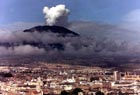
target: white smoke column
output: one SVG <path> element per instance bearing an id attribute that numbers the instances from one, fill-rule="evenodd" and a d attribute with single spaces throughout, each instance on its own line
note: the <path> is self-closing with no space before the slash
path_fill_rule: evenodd
<path id="1" fill-rule="evenodd" d="M 68 16 L 70 11 L 68 11 L 70 10 L 66 8 L 65 5 L 58 5 L 56 6 L 51 8 L 45 7 L 44 6 L 43 12 L 45 15 L 46 20 L 46 24 L 52 26 L 52 25 L 65 26 L 68 24 Z"/>

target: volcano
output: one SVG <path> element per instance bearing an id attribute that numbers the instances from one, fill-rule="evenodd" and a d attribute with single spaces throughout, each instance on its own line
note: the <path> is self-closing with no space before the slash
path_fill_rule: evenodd
<path id="1" fill-rule="evenodd" d="M 77 37 L 81 36 L 80 35 L 66 28 L 59 26 L 47 26 L 43 25 L 45 26 L 36 26 L 32 28 L 28 29 L 22 31 L 23 33 L 28 35 L 29 34 L 32 38 L 33 36 L 35 40 L 36 41 L 32 40 L 22 39 L 22 41 L 20 42 L 0 42 L 0 46 L 3 46 L 8 48 L 10 47 L 14 47 L 12 48 L 22 45 L 29 45 L 35 47 L 42 48 L 46 50 L 50 50 L 54 49 L 61 50 L 65 50 L 65 46 L 63 42 L 56 41 L 59 39 L 61 39 L 65 40 L 67 38 L 71 39 Z M 46 40 L 48 36 L 50 37 L 48 38 L 55 39 L 55 42 L 53 39 L 53 42 L 49 41 L 39 41 L 42 39 L 42 35 Z M 35 38 L 34 36 L 34 33 L 37 33 L 36 36 Z M 40 38 L 37 38 L 39 34 L 40 36 L 41 34 Z M 52 35 L 55 35 L 55 37 L 53 36 L 52 38 Z M 48 34 L 52 33 L 51 34 L 51 35 Z M 46 35 L 46 39 L 45 37 Z"/>
<path id="2" fill-rule="evenodd" d="M 80 35 L 66 28 L 59 26 L 37 26 L 35 27 L 34 27 L 30 29 L 25 30 L 22 32 L 35 32 L 36 31 L 41 33 L 42 32 L 48 32 L 57 33 L 60 35 L 58 36 L 67 37 L 69 36 L 70 37 L 75 37 Z"/>

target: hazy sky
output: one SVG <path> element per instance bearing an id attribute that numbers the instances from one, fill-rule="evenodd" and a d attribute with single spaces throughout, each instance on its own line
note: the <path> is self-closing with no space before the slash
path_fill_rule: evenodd
<path id="1" fill-rule="evenodd" d="M 42 12 L 43 7 L 46 6 L 52 7 L 53 6 L 60 4 L 65 4 L 67 8 L 71 11 L 69 18 L 70 21 L 80 20 L 89 21 L 94 21 L 107 23 L 116 24 L 120 23 L 123 17 L 130 13 L 134 10 L 140 9 L 140 0 L 0 0 L 0 24 L 8 24 L 18 22 L 45 22 L 44 20 L 44 16 Z"/>

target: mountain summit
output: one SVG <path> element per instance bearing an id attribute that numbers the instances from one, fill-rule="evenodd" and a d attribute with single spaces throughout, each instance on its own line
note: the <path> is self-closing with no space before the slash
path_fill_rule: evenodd
<path id="1" fill-rule="evenodd" d="M 13 48 L 21 46 L 26 46 L 28 45 L 32 47 L 36 47 L 40 49 L 41 48 L 47 51 L 56 49 L 57 50 L 65 50 L 65 45 L 68 43 L 72 43 L 70 42 L 76 39 L 73 39 L 80 36 L 80 35 L 66 28 L 59 26 L 49 26 L 43 25 L 45 26 L 36 26 L 32 28 L 21 31 L 14 32 L 11 36 L 12 37 L 9 37 L 14 39 L 14 41 L 10 40 L 11 41 L 6 41 L 0 42 L 0 46 L 6 47 L 8 48 L 12 47 Z"/>
<path id="2" fill-rule="evenodd" d="M 40 32 L 47 32 L 56 33 L 60 35 L 60 36 L 67 37 L 65 36 L 73 37 L 78 36 L 80 35 L 76 33 L 70 30 L 69 30 L 66 28 L 59 26 L 38 26 L 34 27 L 30 29 L 24 30 L 24 32 L 37 32 L 35 31 Z"/>

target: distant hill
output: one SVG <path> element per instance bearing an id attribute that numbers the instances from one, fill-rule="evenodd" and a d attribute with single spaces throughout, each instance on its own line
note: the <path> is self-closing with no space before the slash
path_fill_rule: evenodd
<path id="1" fill-rule="evenodd" d="M 61 36 L 65 37 L 68 36 L 73 37 L 78 36 L 80 35 L 66 28 L 59 26 L 48 26 L 44 25 L 46 26 L 37 26 L 30 29 L 24 30 L 24 32 L 36 32 L 34 31 L 41 32 L 48 32 L 57 33 Z"/>
<path id="2" fill-rule="evenodd" d="M 36 26 L 32 28 L 24 30 L 22 32 L 27 34 L 30 33 L 32 37 L 33 36 L 35 35 L 33 33 L 35 32 L 39 33 L 37 34 L 36 35 L 37 37 L 40 33 L 42 35 L 49 36 L 49 37 L 55 39 L 55 40 L 59 38 L 64 39 L 67 37 L 71 38 L 75 37 L 79 37 L 80 35 L 66 28 L 59 26 L 49 26 L 43 25 L 45 26 Z M 0 42 L 0 46 L 8 47 L 6 48 L 12 47 L 14 48 L 15 46 L 26 45 L 30 45 L 34 47 L 42 48 L 46 50 L 53 50 L 51 49 L 64 50 L 65 48 L 64 43 L 60 43 L 56 41 L 53 42 L 51 41 L 44 42 L 44 43 L 40 41 L 37 39 L 35 40 L 37 41 L 32 41 L 24 39 L 25 40 L 23 40 L 20 42 Z M 52 37 L 53 34 L 56 35 L 55 38 Z M 50 32 L 52 35 L 49 35 Z M 40 38 L 39 39 L 41 39 L 41 35 Z"/>

